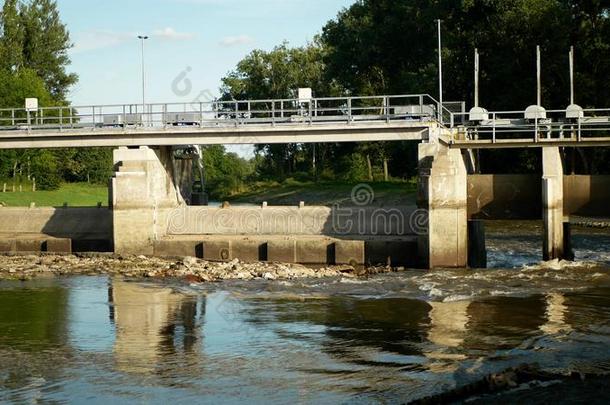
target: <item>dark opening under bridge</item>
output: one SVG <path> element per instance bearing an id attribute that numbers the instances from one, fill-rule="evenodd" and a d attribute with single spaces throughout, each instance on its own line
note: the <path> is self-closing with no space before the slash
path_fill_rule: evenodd
<path id="1" fill-rule="evenodd" d="M 442 104 L 427 94 L 410 95 L 272 100 L 222 101 L 199 103 L 52 107 L 0 110 L 0 149 L 79 147 L 119 147 L 114 152 L 115 173 L 110 186 L 110 211 L 53 211 L 49 213 L 19 212 L 28 219 L 15 222 L 10 209 L 0 209 L 1 234 L 8 227 L 15 233 L 39 232 L 69 238 L 100 230 L 96 218 L 111 218 L 107 231 L 115 253 L 201 256 L 213 260 L 268 260 L 325 263 L 374 264 L 385 261 L 396 265 L 417 263 L 424 267 L 461 267 L 484 264 L 485 251 L 482 223 L 476 219 L 505 219 L 511 208 L 490 210 L 490 206 L 524 205 L 521 196 L 538 195 L 543 204 L 527 203 L 532 207 L 524 219 L 544 219 L 544 257 L 548 259 L 569 257 L 569 215 L 580 214 L 582 206 L 608 207 L 606 194 L 600 193 L 610 182 L 607 176 L 584 176 L 580 179 L 565 178 L 560 147 L 610 146 L 610 109 L 545 110 L 540 107 L 520 111 L 467 113 L 463 102 Z M 418 207 L 391 207 L 383 212 L 356 206 L 341 224 L 335 220 L 346 213 L 333 208 L 301 207 L 208 208 L 189 206 L 192 183 L 192 161 L 177 158 L 172 148 L 186 145 L 351 142 L 365 141 L 420 141 Z M 471 149 L 541 147 L 543 160 L 542 193 L 528 193 L 516 188 L 537 188 L 536 181 L 473 175 Z M 346 228 L 362 215 L 366 218 L 364 229 Z M 19 250 L 19 240 L 0 246 L 0 250 Z M 56 246 L 50 241 L 43 246 Z"/>

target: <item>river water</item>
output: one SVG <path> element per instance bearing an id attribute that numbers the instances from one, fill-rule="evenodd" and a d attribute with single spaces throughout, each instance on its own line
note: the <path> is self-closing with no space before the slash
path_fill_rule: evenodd
<path id="1" fill-rule="evenodd" d="M 556 374 L 582 373 L 610 383 L 610 232 L 577 230 L 574 237 L 577 259 L 576 263 L 539 263 L 541 239 L 538 224 L 496 224 L 488 230 L 489 270 L 410 271 L 361 279 L 339 279 L 292 281 L 229 282 L 210 285 L 186 285 L 173 282 L 148 283 L 102 277 L 72 277 L 21 282 L 0 282 L 0 402 L 37 403 L 217 403 L 221 402 L 288 403 L 403 403 L 454 390 L 480 380 L 484 376 L 526 363 Z M 577 399 L 603 403 L 610 400 L 607 390 L 559 381 L 522 386 L 509 390 L 512 400 Z M 501 401 L 501 397 L 474 395 L 480 402 Z"/>

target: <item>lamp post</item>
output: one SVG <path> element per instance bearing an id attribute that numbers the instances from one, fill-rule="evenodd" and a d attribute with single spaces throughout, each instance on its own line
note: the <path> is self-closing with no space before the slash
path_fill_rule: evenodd
<path id="1" fill-rule="evenodd" d="M 438 65 L 439 87 L 439 120 L 442 124 L 443 120 L 443 83 L 442 60 L 442 36 L 441 23 L 441 19 L 437 19 L 438 41 Z"/>
<path id="2" fill-rule="evenodd" d="M 150 38 L 149 37 L 143 35 L 139 35 L 138 38 L 141 42 L 141 46 L 142 78 L 142 98 L 143 114 L 145 114 L 145 71 L 144 50 L 144 41 Z"/>

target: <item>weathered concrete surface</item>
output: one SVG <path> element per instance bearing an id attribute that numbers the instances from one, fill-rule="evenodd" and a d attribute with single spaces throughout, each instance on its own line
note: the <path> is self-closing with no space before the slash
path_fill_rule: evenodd
<path id="1" fill-rule="evenodd" d="M 576 215 L 585 217 L 610 218 L 610 175 L 568 175 L 564 177 L 564 215 Z"/>
<path id="2" fill-rule="evenodd" d="M 169 257 L 190 256 L 212 261 L 224 261 L 239 260 L 243 262 L 253 262 L 264 261 L 282 263 L 295 263 L 317 265 L 332 264 L 345 264 L 354 266 L 371 265 L 412 266 L 417 265 L 417 239 L 413 237 L 370 237 L 359 240 L 346 240 L 323 236 L 302 236 L 290 237 L 282 235 L 257 235 L 240 236 L 232 235 L 184 235 L 180 236 L 169 236 L 154 243 L 154 255 L 160 257 Z"/>
<path id="3" fill-rule="evenodd" d="M 436 144 L 419 144 L 419 172 L 418 205 L 422 212 L 427 218 L 427 229 L 420 233 L 418 245 L 419 255 L 423 267 L 427 268 L 448 267 L 466 267 L 468 263 L 467 202 L 467 170 L 460 150 L 448 149 Z"/>
<path id="4" fill-rule="evenodd" d="M 532 174 L 517 174 L 501 175 L 468 175 L 468 213 L 470 219 L 499 220 L 503 219 L 526 220 L 542 220 L 542 188 L 540 184 L 540 175 Z M 586 217 L 606 218 L 610 216 L 610 175 L 564 175 L 563 179 L 564 201 L 564 215 L 569 216 L 574 215 Z"/>
<path id="5" fill-rule="evenodd" d="M 364 207 L 356 206 L 334 207 L 310 206 L 300 207 L 240 207 L 220 208 L 183 205 L 173 209 L 158 210 L 158 221 L 163 227 L 159 232 L 168 235 L 293 235 L 360 236 L 374 235 L 379 236 L 402 236 L 415 234 L 410 219 L 417 208 L 408 206 L 394 207 Z"/>
<path id="6" fill-rule="evenodd" d="M 267 125 L 189 126 L 183 127 L 175 126 L 147 128 L 136 127 L 122 128 L 92 128 L 38 130 L 31 132 L 19 130 L 0 133 L 0 149 L 83 147 L 138 147 L 142 145 L 171 147 L 177 145 L 204 145 L 249 144 L 262 143 L 266 144 L 347 142 L 404 141 L 408 140 L 419 141 L 428 137 L 428 132 L 437 130 L 439 124 L 434 121 L 423 122 L 415 120 L 393 120 L 389 122 L 346 122 L 338 123 L 310 123 L 279 125 L 273 126 Z"/>
<path id="7" fill-rule="evenodd" d="M 0 233 L 0 253 L 39 253 L 43 252 L 56 253 L 72 253 L 72 243 L 71 239 L 65 238 L 54 238 L 47 235 L 37 234 L 12 234 Z"/>
<path id="8" fill-rule="evenodd" d="M 50 236 L 78 240 L 110 240 L 112 236 L 112 212 L 106 208 L 16 208 L 2 207 L 0 211 L 0 233 L 31 234 L 46 234 Z"/>
<path id="9" fill-rule="evenodd" d="M 528 220 L 541 219 L 542 207 L 542 193 L 540 185 L 540 175 L 520 174 L 501 175 L 495 174 L 493 175 L 468 175 L 468 215 L 470 219 L 495 220 L 503 219 Z"/>
<path id="10" fill-rule="evenodd" d="M 544 260 L 563 259 L 564 255 L 564 185 L 563 164 L 559 148 L 553 147 L 547 147 L 542 149 L 543 155 L 543 176 L 542 180 L 543 222 L 544 226 L 543 243 L 543 254 Z"/>
<path id="11" fill-rule="evenodd" d="M 129 254 L 152 255 L 154 251 L 153 243 L 157 238 L 157 216 L 160 209 L 174 208 L 186 203 L 180 193 L 180 187 L 174 181 L 174 167 L 171 148 L 165 148 L 155 151 L 147 147 L 141 147 L 137 149 L 131 149 L 121 148 L 114 151 L 114 163 L 117 169 L 111 182 L 111 188 L 113 219 L 113 233 L 114 249 L 115 253 Z"/>
<path id="12" fill-rule="evenodd" d="M 79 252 L 90 251 L 110 251 L 112 247 L 112 212 L 106 208 L 0 208 L 0 235 L 11 235 L 20 236 L 35 235 L 39 237 L 66 239 L 71 240 L 71 251 Z"/>

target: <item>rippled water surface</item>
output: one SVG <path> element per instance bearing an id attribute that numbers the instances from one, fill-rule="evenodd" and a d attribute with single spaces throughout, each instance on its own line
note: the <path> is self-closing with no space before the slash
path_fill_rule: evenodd
<path id="1" fill-rule="evenodd" d="M 577 372 L 597 375 L 604 380 L 610 371 L 610 234 L 601 232 L 575 232 L 577 263 L 538 263 L 540 241 L 536 224 L 507 227 L 499 223 L 488 229 L 490 270 L 409 271 L 362 280 L 350 278 L 291 282 L 234 282 L 211 285 L 183 285 L 175 283 L 145 283 L 102 277 L 79 277 L 22 282 L 0 282 L 0 401 L 14 402 L 183 403 L 253 402 L 258 403 L 371 403 L 403 403 L 454 389 L 513 366 L 537 363 L 542 370 L 562 374 Z M 564 398 L 582 398 L 586 393 L 573 388 Z M 543 389 L 527 389 L 522 398 L 535 398 Z"/>

